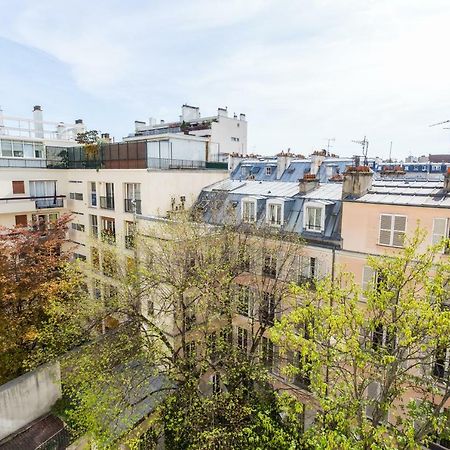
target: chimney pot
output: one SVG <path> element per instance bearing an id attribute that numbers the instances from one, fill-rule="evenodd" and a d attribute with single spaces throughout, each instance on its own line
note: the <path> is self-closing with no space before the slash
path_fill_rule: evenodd
<path id="1" fill-rule="evenodd" d="M 76 119 L 75 122 L 75 124 L 82 124 L 83 122 L 83 120 L 81 119 Z"/>
<path id="2" fill-rule="evenodd" d="M 42 109 L 40 105 L 36 105 L 33 107 L 33 111 L 42 111 Z"/>

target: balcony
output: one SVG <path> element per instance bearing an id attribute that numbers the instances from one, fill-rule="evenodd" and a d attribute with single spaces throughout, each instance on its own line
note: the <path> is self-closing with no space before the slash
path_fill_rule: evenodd
<path id="1" fill-rule="evenodd" d="M 114 210 L 114 197 L 112 196 L 100 196 L 100 208 L 104 209 L 113 210 Z"/>
<path id="2" fill-rule="evenodd" d="M 63 208 L 64 204 L 64 201 L 62 197 L 52 197 L 48 198 L 46 197 L 42 197 L 44 198 L 39 198 L 35 200 L 35 205 L 36 209 L 40 209 L 59 208 Z"/>
<path id="3" fill-rule="evenodd" d="M 141 205 L 141 200 L 129 199 L 124 199 L 124 208 L 125 212 L 135 213 L 138 214 L 142 214 Z"/>

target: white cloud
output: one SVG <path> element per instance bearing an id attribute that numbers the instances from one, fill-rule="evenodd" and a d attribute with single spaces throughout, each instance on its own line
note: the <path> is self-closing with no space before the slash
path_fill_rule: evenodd
<path id="1" fill-rule="evenodd" d="M 3 27 L 0 19 L 0 36 L 46 52 L 69 66 L 79 87 L 95 96 L 113 98 L 133 106 L 139 114 L 150 112 L 178 114 L 172 109 L 187 100 L 196 103 L 209 113 L 219 105 L 249 113 L 251 144 L 261 151 L 272 152 L 288 147 L 305 152 L 325 144 L 325 137 L 336 137 L 336 150 L 348 154 L 358 150 L 349 141 L 367 134 L 375 151 L 386 155 L 390 139 L 403 156 L 410 152 L 445 151 L 447 135 L 437 129 L 428 129 L 429 123 L 450 118 L 450 94 L 445 86 L 450 74 L 448 53 L 450 8 L 446 1 L 398 0 L 364 1 L 358 0 L 274 1 L 254 0 L 243 2 L 239 0 L 223 1 L 194 0 L 190 2 L 134 1 L 127 3 L 113 1 L 77 2 L 70 10 L 65 2 L 41 0 L 24 2 Z"/>

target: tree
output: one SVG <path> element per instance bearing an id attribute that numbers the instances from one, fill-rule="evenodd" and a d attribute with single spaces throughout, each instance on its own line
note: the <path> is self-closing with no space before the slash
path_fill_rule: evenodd
<path id="1" fill-rule="evenodd" d="M 37 351 L 38 337 L 41 328 L 47 319 L 46 309 L 49 303 L 49 292 L 58 293 L 62 296 L 74 291 L 75 287 L 65 278 L 63 269 L 67 262 L 69 254 L 64 248 L 63 244 L 68 222 L 71 217 L 65 216 L 51 223 L 32 224 L 31 228 L 1 228 L 0 233 L 0 384 L 23 373 L 28 353 Z"/>
<path id="2" fill-rule="evenodd" d="M 78 314 L 73 314 L 73 305 L 56 301 L 52 306 L 56 316 L 48 321 L 48 326 L 41 335 L 43 341 L 66 342 L 74 337 L 73 345 L 77 346 L 84 339 L 90 343 L 62 357 L 63 391 L 68 402 L 64 408 L 67 420 L 81 433 L 91 433 L 99 444 L 106 447 L 130 430 L 137 421 L 130 403 L 140 404 L 159 395 L 161 405 L 158 422 L 175 448 L 217 448 L 220 437 L 225 435 L 234 448 L 254 448 L 255 443 L 265 448 L 290 448 L 297 434 L 289 432 L 291 425 L 282 400 L 274 393 L 266 366 L 274 357 L 260 346 L 272 325 L 284 295 L 289 293 L 288 264 L 293 254 L 287 250 L 298 242 L 281 239 L 280 233 L 268 230 L 255 239 L 255 227 L 214 227 L 194 222 L 188 214 L 181 213 L 176 221 L 158 220 L 134 238 L 134 254 L 124 258 L 110 243 L 96 243 L 95 264 L 83 267 L 88 283 L 92 283 L 94 293 L 100 286 L 104 296 L 93 296 Z M 240 286 L 253 286 L 251 313 L 243 318 L 249 333 L 246 348 L 236 347 L 233 323 L 237 309 L 242 307 Z M 269 251 L 272 256 L 280 253 L 279 261 L 265 259 Z M 209 382 L 214 375 L 221 380 L 213 387 Z M 195 426 L 189 420 L 195 415 L 198 419 Z M 269 274 L 263 276 L 264 267 Z"/>
<path id="3" fill-rule="evenodd" d="M 450 397 L 450 383 L 445 354 L 450 345 L 450 312 L 447 308 L 449 293 L 450 266 L 448 260 L 440 255 L 447 242 L 422 250 L 425 232 L 417 231 L 398 254 L 382 257 L 369 257 L 368 262 L 373 274 L 372 283 L 363 291 L 355 284 L 351 275 L 342 271 L 335 279 L 328 278 L 317 283 L 315 291 L 299 288 L 294 289 L 299 303 L 293 306 L 293 311 L 274 327 L 272 338 L 285 349 L 299 353 L 298 364 L 288 369 L 301 375 L 308 374 L 311 381 L 310 389 L 320 408 L 314 424 L 303 436 L 304 448 L 339 449 L 417 449 L 438 436 L 445 437 L 449 430 L 448 416 L 445 411 Z"/>

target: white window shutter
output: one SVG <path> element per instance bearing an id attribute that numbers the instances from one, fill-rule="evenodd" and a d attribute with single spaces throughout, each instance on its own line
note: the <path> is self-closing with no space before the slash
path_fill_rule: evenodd
<path id="1" fill-rule="evenodd" d="M 369 266 L 364 266 L 363 270 L 362 289 L 364 291 L 366 291 L 372 289 L 374 284 L 375 276 L 375 271 Z"/>
<path id="2" fill-rule="evenodd" d="M 404 243 L 405 234 L 406 228 L 406 217 L 404 216 L 394 216 L 394 227 L 392 241 L 392 245 L 398 247 L 402 247 Z"/>
<path id="3" fill-rule="evenodd" d="M 438 244 L 441 240 L 447 237 L 447 229 L 448 219 L 446 218 L 434 218 L 433 221 L 432 243 L 434 246 L 434 244 Z"/>
<path id="4" fill-rule="evenodd" d="M 392 216 L 383 214 L 382 216 L 381 214 L 380 224 L 379 243 L 383 245 L 389 245 L 391 244 L 392 222 Z"/>

